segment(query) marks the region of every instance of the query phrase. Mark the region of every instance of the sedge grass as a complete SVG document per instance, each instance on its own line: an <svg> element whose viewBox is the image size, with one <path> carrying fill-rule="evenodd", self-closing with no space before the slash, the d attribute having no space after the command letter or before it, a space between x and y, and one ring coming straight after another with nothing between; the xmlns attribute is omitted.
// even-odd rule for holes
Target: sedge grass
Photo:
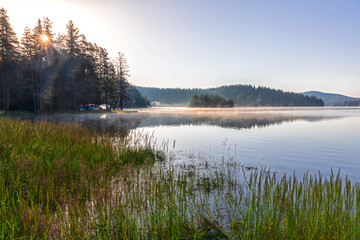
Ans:
<svg viewBox="0 0 360 240"><path fill-rule="evenodd" d="M172 167L164 168L152 165L157 157L164 157L154 149L152 136L141 137L134 132L130 138L120 140L115 137L98 136L86 129L69 124L59 124L0 119L1 140L0 138L0 239L213 239L360 239L360 187L349 180L333 173L329 177L304 175L300 180L297 176L278 175L267 170L244 167L231 161L219 161L216 166L204 160L202 164L207 171L200 170L195 166L180 170Z"/></svg>
<svg viewBox="0 0 360 240"><path fill-rule="evenodd" d="M162 157L157 151L146 146L136 148L131 148L125 145L121 145L115 148L111 139L98 136L85 128L70 124L58 124L47 122L33 122L0 118L0 131L1 135L0 142L0 225L0 239L15 238L24 236L40 238L48 236L53 219L53 215L63 208L81 205L89 200L91 193L106 186L110 176L114 176L121 167L128 164L135 165L152 164L157 157Z"/></svg>

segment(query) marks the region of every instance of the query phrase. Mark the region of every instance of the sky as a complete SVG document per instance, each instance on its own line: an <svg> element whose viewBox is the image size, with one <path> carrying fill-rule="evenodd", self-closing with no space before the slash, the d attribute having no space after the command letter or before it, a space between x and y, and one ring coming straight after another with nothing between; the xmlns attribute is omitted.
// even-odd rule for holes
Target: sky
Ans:
<svg viewBox="0 0 360 240"><path fill-rule="evenodd" d="M18 0L0 0L0 7L6 8L12 26L20 39L26 26L33 28L38 18L49 17L53 24L53 32L65 34L67 21L73 20L74 24L87 39L107 49L111 57L115 57L120 50L127 58L130 69L130 82L136 86L174 88L206 88L237 84L247 84L297 92L313 90L343 94L360 98L360 1L356 0L176 0Z"/></svg>

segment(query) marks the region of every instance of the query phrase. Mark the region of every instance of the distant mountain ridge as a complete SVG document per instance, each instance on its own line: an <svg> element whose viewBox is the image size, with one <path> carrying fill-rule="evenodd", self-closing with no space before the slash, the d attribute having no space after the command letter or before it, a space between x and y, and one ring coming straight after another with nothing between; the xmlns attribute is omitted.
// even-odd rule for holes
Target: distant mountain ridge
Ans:
<svg viewBox="0 0 360 240"><path fill-rule="evenodd" d="M305 96L302 94L291 92L285 92L281 90L272 89L265 87L257 87L249 85L230 85L228 86L223 86L215 88L202 89L198 88L192 89L168 88L140 87L136 87L142 95L146 95L147 99L151 102L161 105L167 105L188 106L191 98L195 94L199 95L202 94L217 95L227 99L233 99L235 106L324 106L323 100L309 96Z"/></svg>
<svg viewBox="0 0 360 240"><path fill-rule="evenodd" d="M343 95L339 94L330 93L326 93L318 91L308 91L303 93L306 96L314 96L323 100L326 107L327 106L342 106L347 102L355 101L360 100L360 98L356 98Z"/></svg>

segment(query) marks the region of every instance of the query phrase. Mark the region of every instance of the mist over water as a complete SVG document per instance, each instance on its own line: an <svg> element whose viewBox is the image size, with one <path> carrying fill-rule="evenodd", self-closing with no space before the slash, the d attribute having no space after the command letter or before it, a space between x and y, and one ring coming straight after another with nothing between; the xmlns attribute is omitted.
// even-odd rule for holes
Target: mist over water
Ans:
<svg viewBox="0 0 360 240"><path fill-rule="evenodd" d="M265 167L275 171L292 174L294 170L301 176L303 173L316 174L320 171L325 176L329 174L332 168L336 173L340 168L342 176L348 175L353 181L360 182L360 108L250 108L216 109L162 108L137 109L134 113L119 114L115 113L77 114L48 116L41 116L36 119L45 120L75 122L87 127L110 134L115 133L125 136L132 131L138 131L152 135L156 138L158 143L168 142L168 148L174 157L171 164L177 164L181 166L188 164L198 164L205 159L216 162L230 159L244 166L259 167Z"/></svg>

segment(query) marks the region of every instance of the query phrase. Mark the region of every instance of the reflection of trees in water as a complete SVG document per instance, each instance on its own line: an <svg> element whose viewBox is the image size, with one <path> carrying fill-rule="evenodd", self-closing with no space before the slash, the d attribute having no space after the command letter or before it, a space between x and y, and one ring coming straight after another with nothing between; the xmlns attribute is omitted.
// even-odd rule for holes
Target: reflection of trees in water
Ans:
<svg viewBox="0 0 360 240"><path fill-rule="evenodd" d="M275 115L268 114L260 115L247 115L227 116L223 117L220 115L209 116L189 114L162 114L140 113L129 113L125 114L107 113L105 114L63 114L48 116L44 115L33 118L35 120L43 120L59 122L71 122L80 124L82 126L108 134L117 134L123 137L127 136L130 131L137 128L142 127L171 126L198 125L197 126L205 125L216 126L224 128L241 129L251 129L257 127L261 128L273 125L278 125L284 122L291 122L299 120L314 121L319 121L328 119L332 119L335 117L313 116L297 116Z"/></svg>
<svg viewBox="0 0 360 240"><path fill-rule="evenodd" d="M37 121L43 121L62 122L78 124L84 127L95 130L101 133L110 134L116 134L122 137L126 137L131 130L137 128L143 120L143 117L138 117L134 114L128 114L124 115L109 113L98 114L94 113L95 114L67 114L45 115L38 115L30 119Z"/></svg>
<svg viewBox="0 0 360 240"><path fill-rule="evenodd" d="M278 125L284 122L291 122L299 120L314 121L319 121L327 119L330 119L330 117L317 116L313 117L290 116L278 115L265 115L257 116L253 115L249 116L226 117L216 116L206 116L186 115L164 114L157 114L155 115L148 115L141 123L139 127L171 126L198 125L198 126L205 125L218 126L218 127L238 129L249 129L257 127L261 128L263 127L267 127L271 125Z"/></svg>

